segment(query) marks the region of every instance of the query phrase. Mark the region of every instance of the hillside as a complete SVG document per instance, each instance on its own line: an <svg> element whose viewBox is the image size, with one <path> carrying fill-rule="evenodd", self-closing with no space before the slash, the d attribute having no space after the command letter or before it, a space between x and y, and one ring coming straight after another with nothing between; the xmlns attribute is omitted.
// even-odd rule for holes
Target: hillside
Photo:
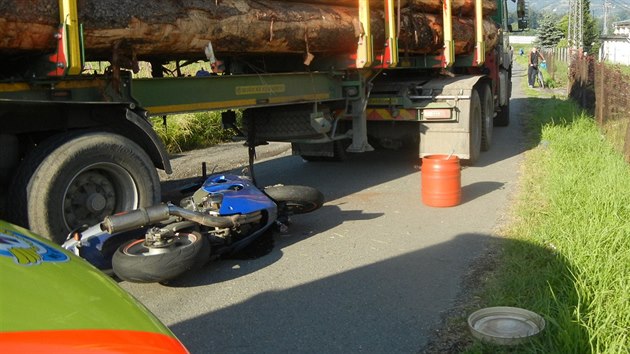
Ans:
<svg viewBox="0 0 630 354"><path fill-rule="evenodd" d="M568 13L570 0L527 0L530 8L538 12L546 13L550 13L554 12L561 15ZM630 16L630 3L626 0L609 0L609 4L613 6L609 11L610 16L615 17ZM596 18L602 18L604 11L604 0L591 0L591 9ZM628 18L619 18L623 20Z"/></svg>

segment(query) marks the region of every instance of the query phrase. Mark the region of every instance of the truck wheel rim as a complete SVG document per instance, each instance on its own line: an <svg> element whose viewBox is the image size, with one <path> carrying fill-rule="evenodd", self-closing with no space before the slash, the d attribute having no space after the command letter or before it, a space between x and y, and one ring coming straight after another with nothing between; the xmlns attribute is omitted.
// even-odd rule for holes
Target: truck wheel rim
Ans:
<svg viewBox="0 0 630 354"><path fill-rule="evenodd" d="M93 225L102 221L105 216L126 210L138 208L138 193L136 184L129 172L122 167L111 163L96 163L81 170L72 177L64 194L63 207L63 218L68 229L73 229L82 225Z"/></svg>

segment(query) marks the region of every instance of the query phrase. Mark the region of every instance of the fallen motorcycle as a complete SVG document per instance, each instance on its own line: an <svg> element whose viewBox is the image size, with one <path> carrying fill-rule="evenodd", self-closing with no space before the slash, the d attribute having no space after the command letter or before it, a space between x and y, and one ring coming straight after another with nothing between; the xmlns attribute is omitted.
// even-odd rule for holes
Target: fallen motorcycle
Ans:
<svg viewBox="0 0 630 354"><path fill-rule="evenodd" d="M75 253L102 270L110 269L121 279L133 282L166 282L193 268L198 268L210 260L241 250L273 227L286 228L289 215L307 213L322 207L324 196L315 188L304 186L279 185L258 189L247 176L225 175L211 175L192 195L182 199L179 206L168 203L135 210L107 217L100 223L72 233L62 247Z"/></svg>

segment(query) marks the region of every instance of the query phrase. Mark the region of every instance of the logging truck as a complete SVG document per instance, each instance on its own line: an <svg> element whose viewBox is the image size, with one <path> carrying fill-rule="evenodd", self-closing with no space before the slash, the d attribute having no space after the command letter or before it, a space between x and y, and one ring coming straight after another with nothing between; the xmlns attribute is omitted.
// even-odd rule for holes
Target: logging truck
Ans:
<svg viewBox="0 0 630 354"><path fill-rule="evenodd" d="M3 217L61 243L70 230L97 223L110 214L154 204L160 200L160 183L156 168L171 173L169 158L148 117L220 109L224 126L235 128L248 143L251 162L256 145L269 141L291 141L293 152L308 161L342 159L346 153L370 152L375 144L388 148L418 143L420 156L439 153L454 154L473 163L491 145L493 125L508 125L512 54L507 38L507 0L258 0L178 1L50 0L12 1L0 3L0 117L0 186ZM201 61L210 69L191 76L178 75L182 66ZM144 61L151 64L151 77L139 78L133 74ZM89 69L85 62L108 61L105 70ZM177 70L167 71L165 65L175 63ZM242 121L236 122L236 110L242 112Z"/></svg>

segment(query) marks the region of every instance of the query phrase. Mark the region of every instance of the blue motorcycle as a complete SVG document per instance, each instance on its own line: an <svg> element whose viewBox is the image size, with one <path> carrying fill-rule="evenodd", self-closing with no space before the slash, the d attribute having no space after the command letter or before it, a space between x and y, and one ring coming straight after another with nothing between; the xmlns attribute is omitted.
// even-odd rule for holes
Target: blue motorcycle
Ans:
<svg viewBox="0 0 630 354"><path fill-rule="evenodd" d="M320 208L324 201L323 195L315 188L304 186L277 185L259 189L247 177L232 175L211 175L192 195L182 199L179 206L169 203L134 210L106 217L101 223L72 232L62 247L75 253L103 271L110 270L121 279L133 282L165 282L220 256L238 252L275 226L285 229L290 215L307 213Z"/></svg>

